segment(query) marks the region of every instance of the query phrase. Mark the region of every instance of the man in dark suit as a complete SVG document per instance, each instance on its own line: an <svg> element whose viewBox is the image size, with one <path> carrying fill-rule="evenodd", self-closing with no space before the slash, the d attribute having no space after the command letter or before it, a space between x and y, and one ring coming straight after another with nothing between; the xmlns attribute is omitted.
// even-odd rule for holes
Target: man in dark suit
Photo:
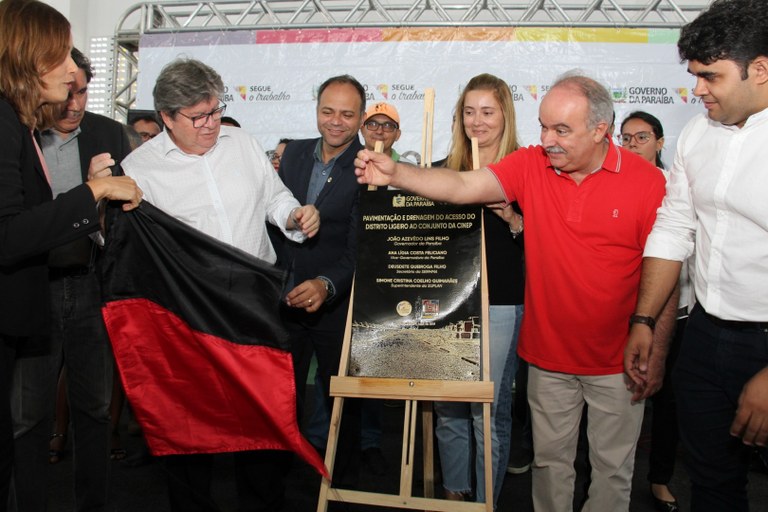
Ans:
<svg viewBox="0 0 768 512"><path fill-rule="evenodd" d="M305 385L313 351L317 358L319 375L324 388L325 406L330 410L332 402L328 394L331 376L338 371L355 263L357 218L360 188L354 176L354 157L362 147L358 137L365 109L365 94L360 82L348 75L329 78L319 87L316 107L319 138L294 141L288 144L283 154L278 174L301 204L315 204L323 221L323 228L316 237L300 245L276 236L272 239L278 253L278 264L290 272L283 312L291 337L295 368L300 417L305 395ZM359 406L348 400L344 413L343 437L337 453L336 475L342 475L342 482L356 475L357 459L355 449L359 450Z"/></svg>
<svg viewBox="0 0 768 512"><path fill-rule="evenodd" d="M66 383L74 437L75 510L104 510L107 505L110 441L110 420L109 409L112 387L112 354L100 311L100 286L94 269L100 248L95 238L83 237L53 249L48 258L52 314L52 334L48 350L19 359L15 368L13 397L14 433L16 449L15 484L18 511L44 510L46 502L48 447L52 414L54 410L56 382L62 368L66 368ZM73 48L72 57L78 67L69 97L55 126L41 134L41 147L51 174L51 185L54 197L92 179L121 173L116 165L131 151L123 125L106 117L86 112L88 84L92 77L91 62L80 52ZM54 437L52 441L65 441L64 437Z"/></svg>

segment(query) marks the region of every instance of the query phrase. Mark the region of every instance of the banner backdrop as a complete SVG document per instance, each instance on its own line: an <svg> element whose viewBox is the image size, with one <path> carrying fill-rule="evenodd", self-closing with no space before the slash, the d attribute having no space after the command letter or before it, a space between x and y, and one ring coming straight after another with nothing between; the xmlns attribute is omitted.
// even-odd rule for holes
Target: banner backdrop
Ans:
<svg viewBox="0 0 768 512"><path fill-rule="evenodd" d="M539 142L538 105L551 83L561 74L577 67L605 84L613 94L618 124L630 111L645 110L660 118L667 134L663 160L671 165L677 135L688 119L703 109L691 92L694 82L679 59L675 45L680 31L671 29L445 28L404 28L400 29L350 29L208 32L144 35L141 40L137 108L152 109L152 88L162 67L176 57L185 56L205 61L222 75L226 89L227 114L235 118L267 148L273 148L280 137L299 138L316 137L315 107L317 87L329 76L347 73L354 76L365 86L368 102L389 101L400 111L402 136L395 148L400 152L420 150L424 89L432 87L436 92L433 157L442 158L448 149L453 111L460 91L471 77L487 71L508 81L515 103L520 142L525 146Z"/></svg>

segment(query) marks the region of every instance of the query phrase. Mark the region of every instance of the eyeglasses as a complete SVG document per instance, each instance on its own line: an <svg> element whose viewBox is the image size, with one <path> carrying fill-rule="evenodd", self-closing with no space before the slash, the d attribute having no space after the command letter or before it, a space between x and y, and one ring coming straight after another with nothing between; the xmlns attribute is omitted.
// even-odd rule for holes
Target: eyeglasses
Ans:
<svg viewBox="0 0 768 512"><path fill-rule="evenodd" d="M396 123L387 121L382 123L374 120L369 120L364 123L364 125L368 130L373 131L377 131L380 126L384 132L390 133L398 129L398 125Z"/></svg>
<svg viewBox="0 0 768 512"><path fill-rule="evenodd" d="M189 116L179 111L178 113L184 117L192 121L193 128L200 128L207 124L208 120L212 117L214 121L219 121L223 116L226 109L226 104L225 104L207 113L194 116Z"/></svg>
<svg viewBox="0 0 768 512"><path fill-rule="evenodd" d="M281 160L282 155L277 153L275 150L269 150L265 152L267 156L270 160L270 161L279 163Z"/></svg>
<svg viewBox="0 0 768 512"><path fill-rule="evenodd" d="M617 136L618 141L620 142L622 146L626 146L630 144L633 138L634 138L637 144L641 145L645 144L650 141L653 136L653 133L645 131L642 131L632 134L627 133Z"/></svg>
<svg viewBox="0 0 768 512"><path fill-rule="evenodd" d="M154 137L158 134L146 132L141 131L143 132L138 132L138 134L141 138L143 142L146 142Z"/></svg>

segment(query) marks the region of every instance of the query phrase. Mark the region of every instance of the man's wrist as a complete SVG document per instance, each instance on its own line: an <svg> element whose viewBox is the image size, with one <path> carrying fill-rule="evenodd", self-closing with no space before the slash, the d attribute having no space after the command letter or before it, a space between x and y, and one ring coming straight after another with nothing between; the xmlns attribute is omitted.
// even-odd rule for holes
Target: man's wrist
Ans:
<svg viewBox="0 0 768 512"><path fill-rule="evenodd" d="M649 316L642 315L636 314L630 315L629 323L630 327L635 324L642 324L646 325L653 331L656 326L656 321L653 317Z"/></svg>
<svg viewBox="0 0 768 512"><path fill-rule="evenodd" d="M326 301L330 299L335 295L335 288L331 280L324 276L317 276L317 280L318 279L323 282L327 293Z"/></svg>
<svg viewBox="0 0 768 512"><path fill-rule="evenodd" d="M295 207L290 211L289 215L289 218L291 221L293 225L292 229L296 230L300 229L300 226L298 221L296 218L296 213L299 209L301 207Z"/></svg>
<svg viewBox="0 0 768 512"><path fill-rule="evenodd" d="M513 227L512 223L509 224L509 229L511 234L513 238L516 238L523 232L524 228L524 222L522 217L520 217L520 225L519 229L515 230Z"/></svg>

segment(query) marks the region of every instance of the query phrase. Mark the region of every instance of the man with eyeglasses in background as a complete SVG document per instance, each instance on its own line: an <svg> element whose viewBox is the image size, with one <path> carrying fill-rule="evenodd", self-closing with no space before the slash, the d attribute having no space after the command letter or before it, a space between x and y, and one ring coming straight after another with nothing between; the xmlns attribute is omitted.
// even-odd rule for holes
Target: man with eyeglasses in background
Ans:
<svg viewBox="0 0 768 512"><path fill-rule="evenodd" d="M281 138L276 146L274 150L268 150L266 153L272 164L276 173L279 169L280 163L287 144L293 141L293 139L287 138Z"/></svg>
<svg viewBox="0 0 768 512"><path fill-rule="evenodd" d="M383 145L382 152L397 162L401 159L400 154L393 148L393 144L398 141L401 135L399 113L393 105L385 102L379 102L368 108L365 115L361 131L366 149L373 151L377 142L381 141ZM387 473L389 466L380 445L382 431L381 420L383 401L377 400L364 400L361 407L361 446L362 462L373 474L381 476Z"/></svg>
<svg viewBox="0 0 768 512"><path fill-rule="evenodd" d="M376 142L380 141L383 142L383 147L382 152L390 157L396 162L400 160L400 155L392 147L395 142L398 141L401 135L400 124L400 119L397 109L392 105L384 102L380 102L373 105L366 111L363 124L361 131L364 141L366 149L374 151Z"/></svg>
<svg viewBox="0 0 768 512"><path fill-rule="evenodd" d="M130 125L137 133L140 137L143 143L144 143L158 135L162 130L160 123L154 115L148 114L144 115L138 116L131 121Z"/></svg>
<svg viewBox="0 0 768 512"><path fill-rule="evenodd" d="M276 255L266 231L267 221L285 237L298 245L317 233L320 221L317 209L312 205L301 206L274 172L264 151L255 138L243 130L220 125L227 106L219 103L224 87L220 75L201 61L178 59L165 66L158 77L153 93L156 109L160 114L166 128L161 134L138 148L123 163L124 172L141 185L146 200L186 224L269 263L276 262ZM239 451L234 454L239 511L272 512L282 509L284 497L283 475L292 461L291 452L276 450ZM211 454L164 456L164 462L168 475L169 496L173 512L218 510L210 496L213 458Z"/></svg>

